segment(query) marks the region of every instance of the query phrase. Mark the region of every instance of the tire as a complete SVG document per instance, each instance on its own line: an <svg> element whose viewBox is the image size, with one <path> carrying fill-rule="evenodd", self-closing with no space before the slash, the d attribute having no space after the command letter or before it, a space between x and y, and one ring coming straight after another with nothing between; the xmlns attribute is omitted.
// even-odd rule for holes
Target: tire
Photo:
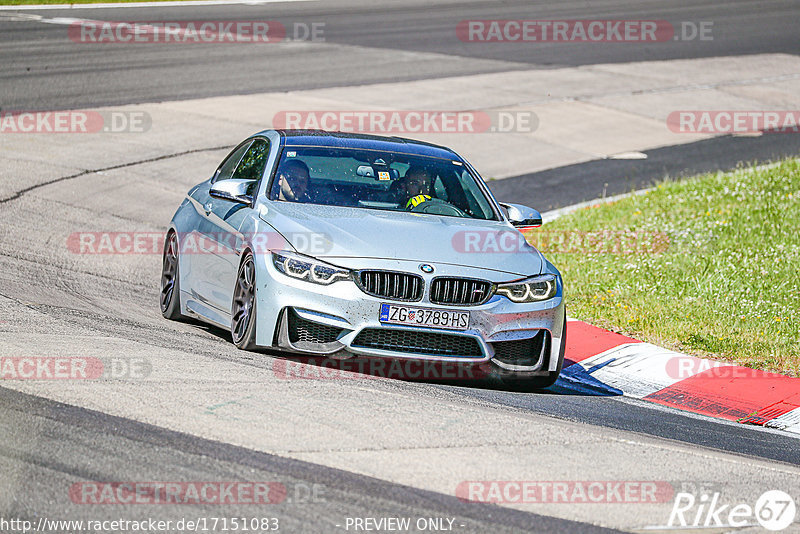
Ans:
<svg viewBox="0 0 800 534"><path fill-rule="evenodd" d="M255 341L256 333L256 294L255 265L253 255L248 251L243 258L237 276L234 292L231 313L231 334L233 342L239 349L251 351L257 348Z"/></svg>
<svg viewBox="0 0 800 534"><path fill-rule="evenodd" d="M563 330L559 354L558 367L556 371L551 371L545 376L523 377L503 377L502 380L504 384L514 387L529 389L543 389L553 385L557 381L562 369L564 360L567 336L567 330L566 311L564 311L564 317Z"/></svg>
<svg viewBox="0 0 800 534"><path fill-rule="evenodd" d="M165 242L162 260L162 269L160 299L160 307L162 315L166 318L172 320L179 321L186 320L185 316L181 314L180 295L180 284L178 248L178 241L175 232L170 231L167 235Z"/></svg>

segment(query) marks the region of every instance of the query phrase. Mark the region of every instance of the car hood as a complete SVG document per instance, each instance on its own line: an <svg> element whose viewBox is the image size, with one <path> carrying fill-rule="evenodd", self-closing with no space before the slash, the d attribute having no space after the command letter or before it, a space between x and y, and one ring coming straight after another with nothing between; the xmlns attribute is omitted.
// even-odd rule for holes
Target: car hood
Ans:
<svg viewBox="0 0 800 534"><path fill-rule="evenodd" d="M505 222L369 209L279 202L272 202L260 206L259 216L282 235L298 252L336 263L336 259L365 258L403 260L468 266L523 276L535 275L543 272L544 259L538 250L528 244L520 232Z"/></svg>

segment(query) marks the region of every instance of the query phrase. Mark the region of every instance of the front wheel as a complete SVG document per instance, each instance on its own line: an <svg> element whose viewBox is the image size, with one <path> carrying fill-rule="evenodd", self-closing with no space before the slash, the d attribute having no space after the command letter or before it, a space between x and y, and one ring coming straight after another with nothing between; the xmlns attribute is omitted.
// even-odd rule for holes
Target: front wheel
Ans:
<svg viewBox="0 0 800 534"><path fill-rule="evenodd" d="M554 384L559 377L560 371L551 371L548 375L532 377L525 379L510 379L510 385L515 386L524 386L525 388L536 389L544 389Z"/></svg>
<svg viewBox="0 0 800 534"><path fill-rule="evenodd" d="M176 233L171 231L167 236L165 243L163 255L161 284L160 301L160 308L163 316L168 319L173 320L182 320L186 318L181 314L180 297L179 260L178 259L178 242Z"/></svg>
<svg viewBox="0 0 800 534"><path fill-rule="evenodd" d="M231 330L232 340L239 349L246 350L254 350L257 346L255 342L256 332L256 276L253 255L248 252L241 263L238 273L233 297Z"/></svg>

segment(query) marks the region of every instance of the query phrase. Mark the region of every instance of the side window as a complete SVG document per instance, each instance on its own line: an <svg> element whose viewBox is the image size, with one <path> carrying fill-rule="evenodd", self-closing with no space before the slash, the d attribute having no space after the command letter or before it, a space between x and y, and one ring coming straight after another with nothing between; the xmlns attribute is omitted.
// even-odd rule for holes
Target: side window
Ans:
<svg viewBox="0 0 800 534"><path fill-rule="evenodd" d="M457 174L461 186L458 190L463 191L463 195L465 204L463 207L458 206L464 211L474 217L482 219L489 220L493 218L493 213L487 199L480 190L478 185L470 174L465 170Z"/></svg>
<svg viewBox="0 0 800 534"><path fill-rule="evenodd" d="M434 181L434 192L436 197L443 200L448 201L449 199L446 188L440 175L437 175Z"/></svg>
<svg viewBox="0 0 800 534"><path fill-rule="evenodd" d="M231 178L237 166L242 159L242 157L252 143L248 142L243 144L232 153L229 156L222 164L217 172L215 179L215 181L226 180Z"/></svg>
<svg viewBox="0 0 800 534"><path fill-rule="evenodd" d="M255 181L259 180L263 175L269 154L269 142L265 139L258 138L254 141L242 158L232 177L234 179L250 180Z"/></svg>

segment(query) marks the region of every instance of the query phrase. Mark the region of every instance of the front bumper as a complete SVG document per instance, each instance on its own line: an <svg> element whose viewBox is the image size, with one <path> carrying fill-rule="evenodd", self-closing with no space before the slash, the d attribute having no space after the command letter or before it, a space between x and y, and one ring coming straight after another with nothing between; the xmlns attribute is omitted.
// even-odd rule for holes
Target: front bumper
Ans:
<svg viewBox="0 0 800 534"><path fill-rule="evenodd" d="M546 301L523 304L514 303L504 297L495 295L484 304L475 306L452 306L432 304L428 297L427 289L435 276L457 276L486 279L496 283L513 280L520 277L502 272L443 264L434 264L435 274L420 273L417 262L397 260L348 259L346 267L368 269L382 269L420 274L427 285L423 299L409 305L437 309L470 310L469 330L455 331L424 327L382 324L378 318L381 303L408 304L366 294L352 281L339 281L328 287L290 278L275 269L269 256L265 255L257 258L257 345L271 346L299 354L344 357L351 355L479 364L489 363L498 370L535 376L558 370L565 319L562 287L560 281L556 296ZM427 350L422 346L402 347L397 340L430 341L433 350ZM444 353L438 345L442 343L450 347L469 347L463 354ZM302 336L297 334L298 324L306 328ZM521 354L521 350L529 352L525 358L508 356Z"/></svg>

